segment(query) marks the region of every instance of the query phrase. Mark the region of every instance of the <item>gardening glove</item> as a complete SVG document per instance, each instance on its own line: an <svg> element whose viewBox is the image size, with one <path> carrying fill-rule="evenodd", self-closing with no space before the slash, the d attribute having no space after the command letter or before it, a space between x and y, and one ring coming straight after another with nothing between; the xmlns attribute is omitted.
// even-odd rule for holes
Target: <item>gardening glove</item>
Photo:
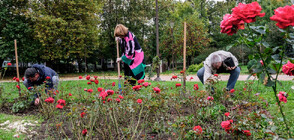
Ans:
<svg viewBox="0 0 294 140"><path fill-rule="evenodd" d="M119 62L123 59L119 58L117 58L116 62L118 63Z"/></svg>

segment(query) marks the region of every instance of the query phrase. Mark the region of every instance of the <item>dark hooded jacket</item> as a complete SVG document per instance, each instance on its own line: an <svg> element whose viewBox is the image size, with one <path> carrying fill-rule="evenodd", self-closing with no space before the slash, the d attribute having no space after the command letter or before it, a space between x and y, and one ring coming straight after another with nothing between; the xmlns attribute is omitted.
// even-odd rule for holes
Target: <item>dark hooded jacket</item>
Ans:
<svg viewBox="0 0 294 140"><path fill-rule="evenodd" d="M53 87L52 77L54 76L58 76L56 72L50 68L43 65L37 64L32 65L31 67L36 69L38 72L40 76L39 77L36 81L32 82L29 79L28 82L28 87L30 87L36 85L38 86L39 85L43 84L46 79L47 75L48 76L51 78L46 83L46 87L50 89L54 88Z"/></svg>

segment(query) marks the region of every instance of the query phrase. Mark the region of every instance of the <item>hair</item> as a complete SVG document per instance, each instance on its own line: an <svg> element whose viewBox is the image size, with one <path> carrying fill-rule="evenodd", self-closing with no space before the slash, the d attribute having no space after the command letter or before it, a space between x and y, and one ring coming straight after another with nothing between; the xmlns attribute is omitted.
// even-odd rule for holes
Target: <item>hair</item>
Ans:
<svg viewBox="0 0 294 140"><path fill-rule="evenodd" d="M212 54L211 60L211 64L212 64L216 63L221 62L221 57L218 55L214 54L213 56Z"/></svg>
<svg viewBox="0 0 294 140"><path fill-rule="evenodd" d="M128 32L128 28L121 24L117 24L119 25L116 25L114 32L114 37L122 36L126 36Z"/></svg>
<svg viewBox="0 0 294 140"><path fill-rule="evenodd" d="M25 75L26 78L33 77L34 77L36 73L38 73L36 69L34 68L28 68L27 70L26 68Z"/></svg>

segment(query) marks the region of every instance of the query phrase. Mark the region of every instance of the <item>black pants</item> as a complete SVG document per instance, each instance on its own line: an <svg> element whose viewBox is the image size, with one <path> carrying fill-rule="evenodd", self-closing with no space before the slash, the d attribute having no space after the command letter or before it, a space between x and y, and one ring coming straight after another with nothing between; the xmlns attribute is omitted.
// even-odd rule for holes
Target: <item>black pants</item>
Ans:
<svg viewBox="0 0 294 140"><path fill-rule="evenodd" d="M142 78L140 77L142 77L144 73L142 72L135 76L129 66L129 64L128 66L125 62L124 64L124 69L125 79L129 81L128 82L132 85L135 85L136 83L136 80L138 80ZM133 79L134 78L133 80L132 80L126 77L129 77L130 75ZM144 75L144 77L143 80L145 77ZM135 81L134 79L135 79L136 79ZM144 64L144 61L143 62Z"/></svg>

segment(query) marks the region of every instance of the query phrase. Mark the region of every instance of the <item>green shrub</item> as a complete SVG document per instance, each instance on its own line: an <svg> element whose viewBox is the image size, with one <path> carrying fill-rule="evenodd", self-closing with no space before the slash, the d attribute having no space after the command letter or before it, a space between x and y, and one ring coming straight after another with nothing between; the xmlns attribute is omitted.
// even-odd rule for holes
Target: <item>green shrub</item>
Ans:
<svg viewBox="0 0 294 140"><path fill-rule="evenodd" d="M202 63L198 64L190 65L188 69L188 72L196 72L205 65L202 64L204 63Z"/></svg>

